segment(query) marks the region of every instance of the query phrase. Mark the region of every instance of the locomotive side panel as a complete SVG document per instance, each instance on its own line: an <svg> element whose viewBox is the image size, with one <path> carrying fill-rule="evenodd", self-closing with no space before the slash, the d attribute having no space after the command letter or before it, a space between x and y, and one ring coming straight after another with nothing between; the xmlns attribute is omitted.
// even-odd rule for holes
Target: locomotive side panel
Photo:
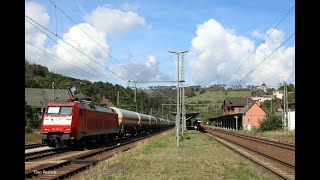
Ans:
<svg viewBox="0 0 320 180"><path fill-rule="evenodd" d="M85 136L101 135L104 134L117 133L119 125L117 117L117 114L112 112L111 110L106 108L94 106L90 107L89 105L85 104L83 104L80 109L78 121L77 125L77 129L78 139L80 139Z"/></svg>

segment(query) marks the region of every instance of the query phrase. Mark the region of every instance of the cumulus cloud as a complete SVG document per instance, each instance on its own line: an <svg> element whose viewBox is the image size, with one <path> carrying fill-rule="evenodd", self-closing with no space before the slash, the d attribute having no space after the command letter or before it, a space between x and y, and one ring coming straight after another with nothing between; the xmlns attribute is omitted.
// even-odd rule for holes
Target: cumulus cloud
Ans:
<svg viewBox="0 0 320 180"><path fill-rule="evenodd" d="M100 31L110 34L120 35L122 33L126 32L131 29L138 26L143 27L147 27L146 24L145 19L137 14L137 13L130 11L125 12L117 9L113 9L108 7L100 7L99 5L99 7L89 14L85 16L85 19L88 23L93 25L93 27Z"/></svg>
<svg viewBox="0 0 320 180"><path fill-rule="evenodd" d="M117 33L123 33L136 26L145 26L145 20L137 14L133 12L124 12L119 10L106 7L98 7L90 13L84 18L88 21L72 26L65 34L58 34L63 40L57 39L58 43L51 46L46 45L46 41L48 41L48 37L27 21L25 23L25 39L27 42L25 46L25 56L28 61L36 63L48 67L50 71L82 79L86 79L92 81L101 81L110 80L110 77L115 77L107 70L111 68L107 66L107 61L109 56L107 52L110 48L107 41L107 37ZM49 21L49 16L44 6L35 2L26 2L25 14L46 28L48 27ZM65 40L67 42L79 50L75 49L64 42ZM83 31L84 31L91 36L89 38ZM46 52L39 50L41 49L45 50ZM53 43L51 39L49 43ZM92 39L96 41L95 43Z"/></svg>
<svg viewBox="0 0 320 180"><path fill-rule="evenodd" d="M83 73L83 78L91 80L99 78L102 80L106 75L106 65L108 58L108 53L105 51L109 51L109 45L107 44L105 34L97 31L90 25L86 23L82 23L77 25L87 33L101 45L103 49L93 41L87 36L76 26L71 27L68 32L63 35L63 40L68 42L78 49L78 50L71 47L65 43L61 40L58 40L58 46L57 44L50 48L50 51L57 56L63 59L68 61L69 64L72 64L90 73ZM68 65L64 65L57 61L57 65L52 67L52 70L56 72L70 72L75 67ZM62 64L60 66L58 64Z"/></svg>
<svg viewBox="0 0 320 180"><path fill-rule="evenodd" d="M216 83L225 83L231 85L238 82L257 65L282 43L284 40L285 35L283 31L275 29L265 42L257 47L256 53L252 54L255 49L254 41L249 39L248 37L237 35L235 31L223 27L220 23L213 19L211 19L197 26L196 36L191 41L192 45L190 55L190 61L189 66L191 70L193 80L197 83L208 85ZM274 77L269 79L267 83L271 84L280 82L286 80L293 75L293 71L287 71L287 73L282 73L282 72L294 66L295 50L295 46L286 48L282 47L280 48L254 71L252 75L242 81L242 84L260 84L268 78L266 77ZM259 31L255 31L255 36L264 37L271 32L271 28L265 33L260 33ZM241 65L240 69L235 71ZM281 76L277 76L280 72ZM252 55L247 59L251 53Z"/></svg>
<svg viewBox="0 0 320 180"><path fill-rule="evenodd" d="M165 73L161 72L159 67L158 65L159 63L156 57L150 54L144 63L134 63L119 65L113 65L111 68L112 71L116 71L118 75L126 80L136 80L141 81L141 80L145 81L152 80L172 80L173 75L169 73Z"/></svg>
<svg viewBox="0 0 320 180"><path fill-rule="evenodd" d="M137 11L139 9L139 5L135 4L128 3L124 3L123 5L122 3L122 9L124 9L126 11Z"/></svg>
<svg viewBox="0 0 320 180"><path fill-rule="evenodd" d="M33 19L41 24L45 27L48 26L49 21L49 17L44 7L34 2L27 2L25 5L25 10L26 14L28 17ZM47 37L26 20L28 20L32 22L30 19L26 18L25 23L25 40L30 43L34 45L39 47L43 47L47 38ZM46 54L43 53L43 52L28 45L26 45L25 48L25 53L26 51L25 58L26 58L30 60L37 61Z"/></svg>
<svg viewBox="0 0 320 180"><path fill-rule="evenodd" d="M259 30L255 30L251 33L252 35L253 36L260 39L264 39L265 38L265 34L259 31Z"/></svg>

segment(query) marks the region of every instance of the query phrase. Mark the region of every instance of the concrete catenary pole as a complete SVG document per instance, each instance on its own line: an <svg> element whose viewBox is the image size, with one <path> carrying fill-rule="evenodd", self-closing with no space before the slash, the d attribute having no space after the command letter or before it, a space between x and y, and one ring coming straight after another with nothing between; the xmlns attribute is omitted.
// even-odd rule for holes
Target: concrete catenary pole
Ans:
<svg viewBox="0 0 320 180"><path fill-rule="evenodd" d="M287 87L287 83L285 82L283 83L284 87L284 94L283 98L284 102L283 107L283 126L285 130L288 130L288 102Z"/></svg>

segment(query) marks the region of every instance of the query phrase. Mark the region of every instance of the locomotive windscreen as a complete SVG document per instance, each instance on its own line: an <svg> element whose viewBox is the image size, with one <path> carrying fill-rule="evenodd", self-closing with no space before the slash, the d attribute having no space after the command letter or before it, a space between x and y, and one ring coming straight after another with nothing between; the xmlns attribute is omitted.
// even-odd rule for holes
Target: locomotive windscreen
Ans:
<svg viewBox="0 0 320 180"><path fill-rule="evenodd" d="M72 115L72 111L73 107L71 106L49 106L44 117L43 125L71 125Z"/></svg>
<svg viewBox="0 0 320 180"><path fill-rule="evenodd" d="M52 107L48 107L47 114L50 115L54 114L67 115L72 115L72 108L74 107L70 106L50 106Z"/></svg>

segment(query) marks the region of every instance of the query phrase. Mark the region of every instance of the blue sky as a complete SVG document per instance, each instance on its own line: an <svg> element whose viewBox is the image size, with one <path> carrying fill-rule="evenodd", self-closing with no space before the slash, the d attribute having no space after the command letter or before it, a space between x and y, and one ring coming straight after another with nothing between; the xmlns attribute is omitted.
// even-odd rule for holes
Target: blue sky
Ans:
<svg viewBox="0 0 320 180"><path fill-rule="evenodd" d="M270 35L266 41L261 44L264 39L294 5L294 1L288 0L254 1L250 0L236 1L229 0L167 1L152 1L148 0L132 1L98 1L76 0L72 1L52 0L25 1L26 15L57 34L92 58L88 58L74 49L65 45L69 52L63 49L28 22L26 20L26 57L29 61L45 65L52 71L91 81L106 81L127 86L126 80L133 80L138 79L132 74L136 75L151 67L155 68L140 75L138 80L177 80L177 55L168 53L168 50L177 50L185 49L189 51L185 56L185 76L186 84L207 86L212 84L219 83L230 85L260 85L264 82L268 85L277 85L285 80L294 83L295 35L291 38L253 72L244 79L247 74L283 42L295 32L295 14L293 9L288 15ZM65 61L61 62L31 45L32 43ZM81 32L79 26L105 48L103 49ZM51 3L53 2L75 21L77 25L72 22ZM139 86L160 85L173 85L169 83L147 83ZM117 78L105 68L111 70L123 79ZM63 43L50 33L48 34L62 45ZM115 59L111 58L106 53L106 49ZM95 62L99 62L102 66ZM235 71L240 66L239 70Z"/></svg>

